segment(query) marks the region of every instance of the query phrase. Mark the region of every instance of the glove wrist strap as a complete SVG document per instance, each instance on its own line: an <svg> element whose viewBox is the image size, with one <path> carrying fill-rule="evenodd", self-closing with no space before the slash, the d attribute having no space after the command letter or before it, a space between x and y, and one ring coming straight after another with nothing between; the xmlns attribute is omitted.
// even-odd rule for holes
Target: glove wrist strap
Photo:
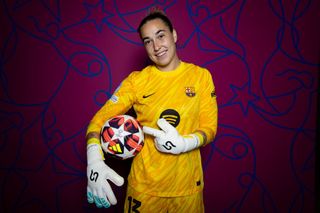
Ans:
<svg viewBox="0 0 320 213"><path fill-rule="evenodd" d="M194 135L197 136L199 143L199 147L204 145L206 142L206 136L204 132L198 130L198 131L195 132Z"/></svg>
<svg viewBox="0 0 320 213"><path fill-rule="evenodd" d="M185 144L185 150L184 148L183 152L187 152L195 149L201 146L201 142L199 137L195 134L188 134L190 135L183 136L183 137Z"/></svg>
<svg viewBox="0 0 320 213"><path fill-rule="evenodd" d="M99 139L95 138L90 138L87 142L87 158L88 164L91 164L97 161L103 161L105 159L104 156L100 143Z"/></svg>

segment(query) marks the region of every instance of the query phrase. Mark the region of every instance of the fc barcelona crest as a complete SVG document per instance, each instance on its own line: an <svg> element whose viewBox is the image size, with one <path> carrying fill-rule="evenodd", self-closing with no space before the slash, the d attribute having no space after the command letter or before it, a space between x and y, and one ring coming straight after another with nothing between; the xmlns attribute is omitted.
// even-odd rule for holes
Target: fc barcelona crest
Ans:
<svg viewBox="0 0 320 213"><path fill-rule="evenodd" d="M188 97L194 97L196 95L195 88L193 87L185 87L185 92Z"/></svg>

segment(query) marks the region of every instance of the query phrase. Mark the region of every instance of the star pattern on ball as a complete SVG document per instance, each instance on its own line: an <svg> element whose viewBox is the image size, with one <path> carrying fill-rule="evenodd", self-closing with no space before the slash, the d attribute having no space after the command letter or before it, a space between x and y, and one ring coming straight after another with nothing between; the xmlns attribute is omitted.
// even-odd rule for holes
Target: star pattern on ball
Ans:
<svg viewBox="0 0 320 213"><path fill-rule="evenodd" d="M117 128L113 127L109 127L113 130L114 134L111 139L112 140L116 140L116 139L120 140L120 141L123 145L127 142L125 140L128 135L129 137L132 133L127 131L124 129L125 125L124 125L126 123L124 123ZM134 150L127 152L126 151L125 147L122 153L117 153L117 157L118 156L124 159L134 157Z"/></svg>
<svg viewBox="0 0 320 213"><path fill-rule="evenodd" d="M126 142L124 140L126 135L127 136L133 134L129 132L124 129L124 124L122 124L118 127L120 128L117 128L111 127L112 131L113 129L114 134L112 138L111 138L112 140L119 139L122 143Z"/></svg>

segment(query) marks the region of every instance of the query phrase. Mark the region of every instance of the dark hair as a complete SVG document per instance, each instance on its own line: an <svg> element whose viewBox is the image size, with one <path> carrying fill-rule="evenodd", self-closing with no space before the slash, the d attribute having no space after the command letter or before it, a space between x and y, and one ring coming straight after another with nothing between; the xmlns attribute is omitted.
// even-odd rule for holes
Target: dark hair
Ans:
<svg viewBox="0 0 320 213"><path fill-rule="evenodd" d="M141 37L141 30L142 26L146 24L149 21L157 19L161 19L164 23L164 24L168 26L171 32L173 32L173 26L170 20L165 14L162 10L157 9L153 9L155 10L150 11L148 15L142 19L137 30L137 31Z"/></svg>

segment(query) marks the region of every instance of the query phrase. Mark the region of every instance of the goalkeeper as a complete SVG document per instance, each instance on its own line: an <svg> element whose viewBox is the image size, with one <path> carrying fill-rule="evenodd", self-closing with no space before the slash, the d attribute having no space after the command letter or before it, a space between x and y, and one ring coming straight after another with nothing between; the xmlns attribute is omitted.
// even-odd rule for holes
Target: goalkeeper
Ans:
<svg viewBox="0 0 320 213"><path fill-rule="evenodd" d="M214 86L210 72L206 69L180 60L176 51L176 44L178 36L169 19L163 12L155 10L143 19L138 27L138 31L147 53L153 63L142 70L133 72L128 76L105 104L95 115L88 126L87 135L87 155L88 161L87 172L88 180L87 193L88 201L95 204L99 207L108 207L117 203L115 196L110 186L110 181L120 187L125 180L105 164L100 145L99 133L102 126L106 120L116 115L125 114L132 106L137 114L137 120L142 124L145 135L145 146L133 160L128 180L127 192L124 209L127 212L204 212L203 195L203 175L200 152L199 148L206 145L214 139L217 129L217 115L218 111Z"/></svg>

